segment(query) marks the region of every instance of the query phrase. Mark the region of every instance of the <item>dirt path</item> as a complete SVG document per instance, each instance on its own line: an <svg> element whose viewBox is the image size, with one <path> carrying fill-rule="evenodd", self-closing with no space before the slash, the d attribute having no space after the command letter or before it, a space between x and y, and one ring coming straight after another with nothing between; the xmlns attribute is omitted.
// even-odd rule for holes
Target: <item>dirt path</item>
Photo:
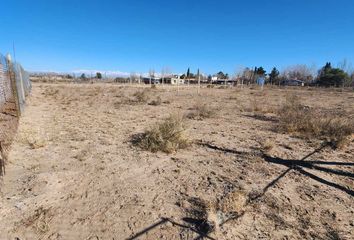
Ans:
<svg viewBox="0 0 354 240"><path fill-rule="evenodd" d="M242 239L327 238L339 236L345 239L352 235L354 214L353 196L346 189L353 190L353 144L345 150L337 152L327 149L315 154L310 159L325 162L341 162L347 165L328 167L346 175L304 168L310 175L294 170L288 170L288 165L280 160L299 159L314 150L318 143L294 138L271 131L273 123L258 119L235 106L234 100L227 90L204 91L204 101L210 101L210 105L219 108L217 117L203 121L189 121L191 139L205 144L195 144L188 149L172 155L144 152L131 145L130 137L171 113L188 111L195 101L194 93L182 90L179 96L163 88L150 94L152 99L159 94L166 103L160 106L124 104L137 89L113 85L64 85L34 84L32 96L21 120L17 136L10 152L6 175L1 186L0 215L1 239L118 239L127 239L135 235L139 239L194 239L204 233L215 239ZM212 211L214 205L230 202L230 206L224 206L239 214L234 219L211 231L208 226L192 221L198 217L218 221L229 218ZM272 139L278 147L274 151L274 158L264 159L257 150L264 139ZM342 189L311 178L311 174L343 187ZM341 103L337 96L332 96L334 105ZM240 95L236 98L250 98L251 95ZM146 234L138 235L145 228ZM266 187L280 176L279 180Z"/></svg>

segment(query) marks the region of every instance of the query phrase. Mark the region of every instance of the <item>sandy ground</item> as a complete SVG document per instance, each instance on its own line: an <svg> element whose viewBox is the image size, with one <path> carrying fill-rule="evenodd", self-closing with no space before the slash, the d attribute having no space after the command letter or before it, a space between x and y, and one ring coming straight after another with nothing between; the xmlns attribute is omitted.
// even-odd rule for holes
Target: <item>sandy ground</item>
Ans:
<svg viewBox="0 0 354 240"><path fill-rule="evenodd" d="M146 103L132 104L128 101L139 88L135 87L105 84L47 84L35 83L25 112L20 120L18 133L14 140L7 165L7 172L2 181L0 200L0 239L216 239L352 239L354 235L354 141L340 151L326 148L314 153L320 146L320 141L303 139L276 131L276 117L272 112L290 92L300 96L306 105L354 117L354 92L270 89L262 91L255 89L202 89L198 98L196 88L184 88L177 94L176 88L158 86L156 90L149 90L151 101L160 96L164 104L155 107ZM217 115L205 120L188 120L188 135L195 142L190 147L172 154L146 152L132 145L131 137L173 113L185 114L199 101L207 103ZM272 144L267 156L260 154L265 142ZM257 104L265 114L260 115L251 111ZM297 161L312 153L305 159L306 163Z"/></svg>

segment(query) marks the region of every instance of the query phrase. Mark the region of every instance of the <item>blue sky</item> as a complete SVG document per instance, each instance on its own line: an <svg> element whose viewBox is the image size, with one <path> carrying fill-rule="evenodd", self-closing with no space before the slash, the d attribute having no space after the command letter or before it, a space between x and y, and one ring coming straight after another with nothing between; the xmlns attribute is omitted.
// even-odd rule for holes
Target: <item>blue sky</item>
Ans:
<svg viewBox="0 0 354 240"><path fill-rule="evenodd" d="M204 1L190 0L132 0L128 1L88 0L30 0L32 1L7 0L0 3L1 14L0 53L12 52L13 41L15 42L17 59L27 70L38 70L69 71L84 69L112 70L126 72L146 72L151 68L160 71L162 67L167 66L175 72L184 72L189 66L194 73L198 67L205 73L213 73L222 70L231 74L241 66L263 66L268 70L274 66L282 68L288 65L303 64L322 66L326 61L330 61L335 65L345 58L354 64L354 0L257 0L249 1L232 0Z"/></svg>

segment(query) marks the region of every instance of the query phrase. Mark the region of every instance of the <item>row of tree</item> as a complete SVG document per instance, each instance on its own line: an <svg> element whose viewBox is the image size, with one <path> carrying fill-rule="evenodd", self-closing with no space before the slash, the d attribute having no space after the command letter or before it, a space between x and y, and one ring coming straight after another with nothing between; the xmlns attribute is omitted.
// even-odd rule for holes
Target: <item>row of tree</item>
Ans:
<svg viewBox="0 0 354 240"><path fill-rule="evenodd" d="M267 84L277 85L288 80L299 80L309 85L327 86L337 86L335 87L343 86L345 87L354 86L354 71L350 70L346 62L342 63L339 67L332 67L331 63L327 62L320 70L316 70L315 66L309 67L306 65L296 65L285 68L281 73L275 66L268 74L263 67L248 68L247 67L236 72L232 79L244 84L255 84L260 77L264 78ZM186 74L182 74L179 78L186 79L195 79L199 78L202 80L207 80L212 81L212 79L227 80L231 77L228 74L221 71L213 75L207 76L199 73L199 69L197 74L193 74L188 67ZM161 76L167 76L171 75L171 71L167 68L162 71ZM97 71L95 78L102 79L102 74ZM149 70L149 76L155 77L155 71ZM87 79L86 75L83 73L80 78L83 79Z"/></svg>
<svg viewBox="0 0 354 240"><path fill-rule="evenodd" d="M102 79L102 73L98 72L97 72L95 76L96 79ZM88 78L87 77L85 73L82 73L80 77L80 78L84 80Z"/></svg>
<svg viewBox="0 0 354 240"><path fill-rule="evenodd" d="M347 70L343 68L337 67L338 68L332 67L331 62L327 62L320 70L316 71L315 67L309 67L305 65L298 65L290 66L280 73L280 72L275 66L268 75L263 67L256 67L253 69L245 68L238 72L235 76L236 79L242 81L243 83L250 84L255 83L259 77L263 77L266 79L266 83L271 84L280 84L285 81L290 80L298 80L302 81L306 84L311 85L325 86L348 87L353 86L354 82L354 71Z"/></svg>

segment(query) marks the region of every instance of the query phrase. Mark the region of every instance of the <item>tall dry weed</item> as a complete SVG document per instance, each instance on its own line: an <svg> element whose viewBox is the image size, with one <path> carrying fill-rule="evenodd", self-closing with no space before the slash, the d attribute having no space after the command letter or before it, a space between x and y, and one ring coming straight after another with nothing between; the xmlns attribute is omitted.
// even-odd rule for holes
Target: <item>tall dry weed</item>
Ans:
<svg viewBox="0 0 354 240"><path fill-rule="evenodd" d="M339 116L334 113L326 113L319 110L304 106L296 95L288 95L285 102L278 111L279 119L279 124L278 126L280 130L290 133L298 133L303 136L310 138L316 138L330 142L334 148L345 146L344 145L348 142L349 138L354 132L354 121L351 119Z"/></svg>
<svg viewBox="0 0 354 240"><path fill-rule="evenodd" d="M171 153L189 146L190 142L186 134L186 124L182 116L176 115L171 115L162 122L155 124L151 129L147 130L142 134L134 136L133 139L133 143L134 143L143 149L153 152L162 151L162 152Z"/></svg>

